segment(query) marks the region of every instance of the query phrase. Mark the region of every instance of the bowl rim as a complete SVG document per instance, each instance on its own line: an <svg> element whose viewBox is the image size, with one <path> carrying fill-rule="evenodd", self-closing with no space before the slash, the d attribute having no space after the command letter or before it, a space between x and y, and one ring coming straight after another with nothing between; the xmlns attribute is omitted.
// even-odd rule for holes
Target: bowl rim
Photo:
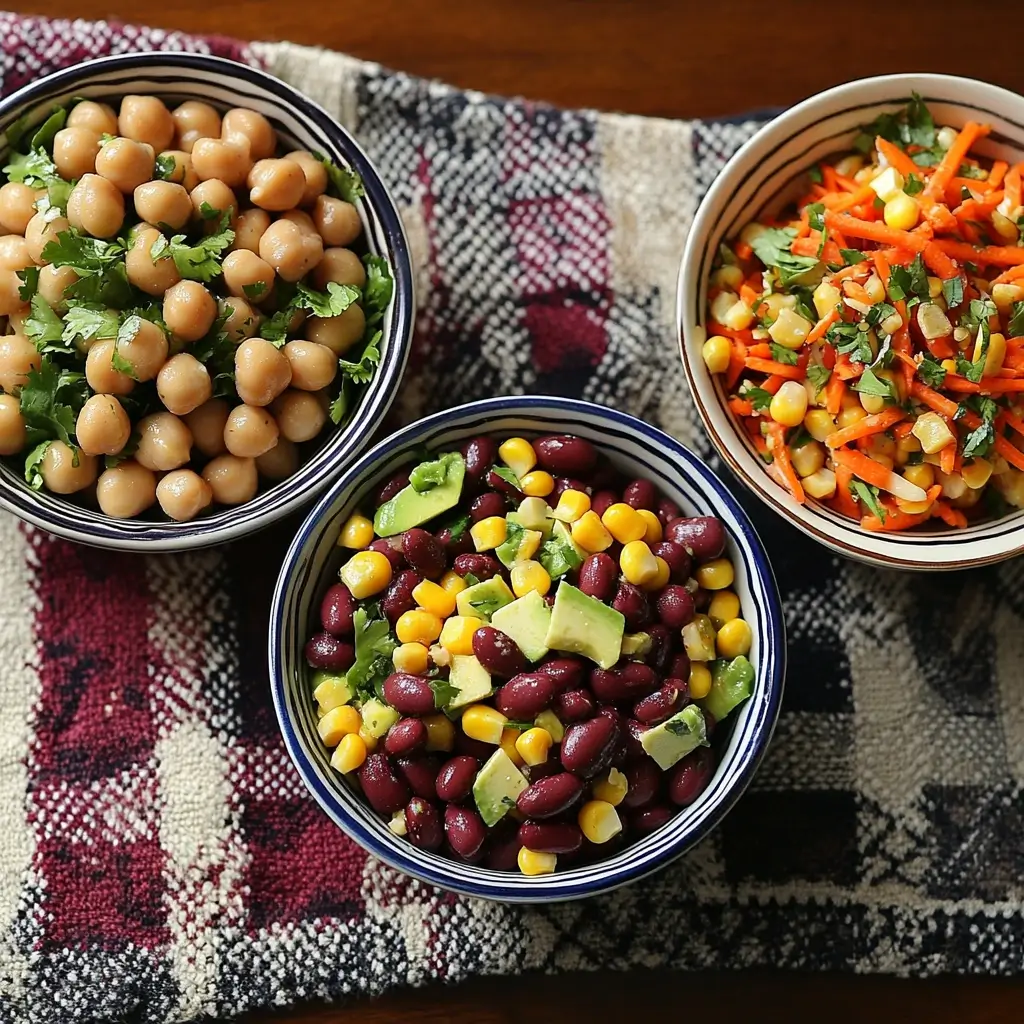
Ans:
<svg viewBox="0 0 1024 1024"><path fill-rule="evenodd" d="M876 100L879 105L905 99L912 90L923 91L930 84L948 89L980 90L992 104L1018 111L1002 115L1019 126L1024 125L1024 95L979 79L931 72L907 72L854 79L822 90L777 114L758 129L727 161L701 200L686 239L677 276L676 301L676 339L687 382L703 426L719 455L745 486L778 515L806 535L839 554L871 565L915 571L946 571L985 566L1003 561L1024 551L1024 515L1020 512L1009 515L1018 522L994 538L964 536L964 530L938 531L934 534L915 535L920 541L900 544L889 535L857 530L855 544L851 525L851 541L839 537L824 524L817 525L804 516L788 495L763 471L753 474L733 450L739 443L738 428L731 413L727 414L714 383L703 374L695 346L687 345L688 334L706 332L702 323L692 324L687 313L697 298L697 270L704 254L705 240L713 223L734 195L739 184L731 179L754 156L786 138L792 122L820 110L822 116L839 101L882 86L891 89L892 96ZM928 556L930 537L959 543L965 553L938 558ZM721 411L729 424L724 437L716 425L710 405ZM942 98L943 105L971 109L968 101ZM1016 546L1004 543L992 551L992 545L1015 533L1020 539ZM797 133L799 137L814 132L814 124ZM983 547L987 550L972 555L971 549ZM989 520L983 525L990 527L1001 520Z"/></svg>
<svg viewBox="0 0 1024 1024"><path fill-rule="evenodd" d="M395 401L410 354L415 316L415 291L410 247L396 203L374 164L349 131L323 107L286 82L260 68L219 56L171 51L140 51L100 57L63 68L25 85L0 101L0 122L6 122L18 108L43 102L55 91L88 84L98 75L121 70L144 77L147 71L179 69L194 72L216 71L257 89L292 108L314 124L345 162L361 175L366 194L362 200L366 219L377 228L394 282L388 343L372 387L357 410L358 420L349 424L349 441L337 452L328 455L308 480L301 477L313 460L300 467L294 476L266 490L242 505L226 507L214 518L175 523L107 518L74 526L66 521L66 497L54 496L61 510L41 506L34 493L20 488L0 476L0 508L56 536L90 546L147 553L196 550L232 541L259 531L308 504L329 485L345 465L364 451ZM329 438L313 458L319 458L343 438L341 431ZM261 500L281 487L270 508Z"/></svg>
<svg viewBox="0 0 1024 1024"><path fill-rule="evenodd" d="M785 623L780 592L764 547L749 517L721 480L694 454L670 435L630 415L608 407L576 399L529 395L482 399L423 417L399 430L369 450L334 482L299 528L285 556L275 585L270 617L268 663L273 703L286 749L304 784L327 815L355 842L388 865L429 884L469 896L513 903L551 902L585 897L608 891L657 871L693 848L720 824L750 783L772 738L782 701L787 657ZM704 819L677 837L673 844L648 863L638 866L624 865L605 879L562 884L556 893L547 891L543 878L509 893L501 883L483 879L478 883L452 882L444 869L424 865L407 857L400 841L380 838L353 820L341 796L321 781L288 713L282 643L284 606L305 549L317 536L321 521L327 516L342 491L357 487L380 460L412 439L468 418L541 415L554 411L595 415L620 428L667 447L672 459L680 461L713 506L724 506L739 525L748 555L743 561L769 598L763 611L769 648L757 670L764 683L755 730L738 763L731 784ZM570 872L550 877L565 878Z"/></svg>

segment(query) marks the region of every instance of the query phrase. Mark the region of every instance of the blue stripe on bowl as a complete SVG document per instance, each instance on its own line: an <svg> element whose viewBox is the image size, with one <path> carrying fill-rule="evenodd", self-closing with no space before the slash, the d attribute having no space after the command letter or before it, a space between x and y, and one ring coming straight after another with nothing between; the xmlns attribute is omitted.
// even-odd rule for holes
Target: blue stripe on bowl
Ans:
<svg viewBox="0 0 1024 1024"><path fill-rule="evenodd" d="M55 73L12 94L0 104L0 132L23 113L32 121L43 118L52 106L78 96L110 100L132 92L154 93L177 102L188 98L201 99L218 107L249 106L266 115L284 139L297 148L315 149L361 174L367 195L358 205L369 250L388 258L395 281L395 297L383 321L382 359L373 383L362 394L354 415L291 478L267 489L242 506L221 509L193 522L177 523L152 520L117 520L54 495L31 491L17 472L0 463L0 506L59 536L90 545L151 552L199 548L236 539L262 528L310 503L369 444L396 396L408 358L414 315L413 281L406 237L397 209L377 171L354 139L322 108L286 84L262 71L221 58L195 54L143 53L106 57ZM6 156L7 145L0 140L0 156Z"/></svg>
<svg viewBox="0 0 1024 1024"><path fill-rule="evenodd" d="M691 848L721 820L748 783L771 736L781 700L785 663L785 638L778 591L762 545L744 512L719 480L695 456L668 435L628 415L590 403L546 397L493 398L437 414L409 426L375 447L347 470L307 518L289 549L276 587L272 609L269 662L275 708L288 751L308 788L331 818L355 840L384 861L427 882L470 895L506 901L529 902L576 898L611 889L650 873ZM371 491L423 448L442 450L483 432L496 434L570 432L589 438L630 473L660 481L664 492L690 514L721 515L731 535L730 552L737 569L736 589L755 633L751 656L758 670L753 697L738 711L713 782L701 797L662 829L603 862L536 879L462 864L420 850L393 835L353 788L329 767L329 754L320 741L302 649L322 595L339 562L335 540L342 523Z"/></svg>

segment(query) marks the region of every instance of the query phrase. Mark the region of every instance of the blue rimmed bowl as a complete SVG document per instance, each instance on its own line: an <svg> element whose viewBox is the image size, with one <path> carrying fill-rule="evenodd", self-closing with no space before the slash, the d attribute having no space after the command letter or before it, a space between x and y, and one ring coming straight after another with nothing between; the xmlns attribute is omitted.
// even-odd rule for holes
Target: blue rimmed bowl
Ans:
<svg viewBox="0 0 1024 1024"><path fill-rule="evenodd" d="M357 202L368 250L389 260L394 280L394 297L382 323L381 360L372 383L364 389L348 422L335 430L295 474L241 506L225 508L190 522L115 519L56 495L31 490L16 470L0 463L0 506L29 522L64 538L95 546L150 552L201 548L234 540L260 529L312 502L370 443L397 394L410 349L414 314L413 280L408 245L397 208L377 170L350 134L325 110L288 85L262 71L221 58L186 53L135 53L102 58L62 70L20 89L0 103L0 159L5 164L8 148L2 132L22 115L32 124L45 118L53 106L80 97L114 102L127 93L157 94L172 106L189 99L205 101L222 111L242 105L266 115L289 148L315 149L362 176L366 196Z"/></svg>
<svg viewBox="0 0 1024 1024"><path fill-rule="evenodd" d="M771 736L782 696L785 661L785 635L779 594L764 550L746 514L720 481L698 458L669 436L631 416L591 403L551 397L490 398L430 416L406 427L371 450L345 471L306 519L287 553L275 590L271 618L269 662L273 698L285 744L305 784L326 813L356 842L388 864L431 884L468 895L510 902L536 902L579 898L607 891L649 874L693 847L721 821L752 778ZM689 515L715 515L724 520L730 539L727 551L736 568L735 589L754 632L751 660L757 669L753 696L736 711L712 782L693 805L679 811L667 825L604 861L544 876L530 877L463 864L417 848L392 834L355 788L329 766L329 752L319 740L310 671L303 657L304 642L318 626L318 609L325 589L335 580L341 556L335 543L342 523L381 484L425 448L435 451L459 447L467 439L482 434L535 436L549 433L572 433L592 441L624 474L652 479Z"/></svg>

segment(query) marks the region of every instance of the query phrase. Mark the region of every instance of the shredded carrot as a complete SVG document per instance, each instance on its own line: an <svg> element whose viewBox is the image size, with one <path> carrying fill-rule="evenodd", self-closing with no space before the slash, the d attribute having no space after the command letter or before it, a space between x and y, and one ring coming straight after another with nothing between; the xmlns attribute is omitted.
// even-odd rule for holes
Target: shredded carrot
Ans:
<svg viewBox="0 0 1024 1024"><path fill-rule="evenodd" d="M892 476L892 471L869 457L859 452L847 449L833 449L832 458L837 464L846 466L855 476L872 485L887 490Z"/></svg>
<svg viewBox="0 0 1024 1024"><path fill-rule="evenodd" d="M790 492L798 503L805 503L805 494L799 477L792 464L789 451L785 439L785 429L782 424L771 422L767 426L766 440L769 452L773 457L773 465L781 477L781 482Z"/></svg>
<svg viewBox="0 0 1024 1024"><path fill-rule="evenodd" d="M761 294L761 289L756 289L751 287L745 282L740 289L739 296L741 301L750 308L754 308L755 304L759 301Z"/></svg>
<svg viewBox="0 0 1024 1024"><path fill-rule="evenodd" d="M925 198L934 200L942 196L947 186L957 172L974 143L980 138L988 134L990 129L973 121L968 121L946 152L927 183L922 194Z"/></svg>
<svg viewBox="0 0 1024 1024"><path fill-rule="evenodd" d="M950 526L956 528L961 528L966 527L967 523L966 516L959 510L954 508L944 501L937 501L933 503L932 511L934 515L941 519Z"/></svg>
<svg viewBox="0 0 1024 1024"><path fill-rule="evenodd" d="M789 365L772 360L748 356L745 360L745 368L764 373L777 375L792 380L802 380L805 376L805 370L798 365Z"/></svg>
<svg viewBox="0 0 1024 1024"><path fill-rule="evenodd" d="M754 410L751 402L734 396L728 400L728 405L731 411L736 415L742 417L752 416Z"/></svg>
<svg viewBox="0 0 1024 1024"><path fill-rule="evenodd" d="M892 433L897 442L910 434L912 430L913 424L909 422L904 421L896 424L892 429Z"/></svg>
<svg viewBox="0 0 1024 1024"><path fill-rule="evenodd" d="M773 395L777 393L786 379L777 375L773 375L766 378L761 386L763 390Z"/></svg>
<svg viewBox="0 0 1024 1024"><path fill-rule="evenodd" d="M730 356L726 379L726 387L731 391L736 385L743 373L746 355L746 346L736 338L731 338Z"/></svg>
<svg viewBox="0 0 1024 1024"><path fill-rule="evenodd" d="M972 262L976 264L1000 266L1018 266L1024 263L1024 247L1014 246L975 246L949 239L936 239L933 244L945 254L963 262Z"/></svg>
<svg viewBox="0 0 1024 1024"><path fill-rule="evenodd" d="M1006 173L1005 178L1004 191L1009 209L1015 209L1021 205L1022 191L1022 177L1021 166L1019 163Z"/></svg>
<svg viewBox="0 0 1024 1024"><path fill-rule="evenodd" d="M761 358L770 358L771 354L771 345L766 342L760 342L747 347L746 351L746 355Z"/></svg>
<svg viewBox="0 0 1024 1024"><path fill-rule="evenodd" d="M826 228L834 223L836 228L843 231L846 235L878 242L884 244L909 249L915 252L923 252L930 239L925 234L891 228L883 223L871 222L844 215L836 215L826 211L825 218Z"/></svg>
<svg viewBox="0 0 1024 1024"><path fill-rule="evenodd" d="M893 167L905 178L912 174L920 178L922 174L922 168L915 164L912 159L897 146L879 135L875 140L876 149L888 164Z"/></svg>
<svg viewBox="0 0 1024 1024"><path fill-rule="evenodd" d="M845 381L859 377L863 371L863 366L852 362L848 354L844 353L836 357L837 358L834 370L834 375Z"/></svg>
<svg viewBox="0 0 1024 1024"><path fill-rule="evenodd" d="M955 470L955 464L957 449L956 441L952 441L943 448L939 453L941 471L947 475L952 474Z"/></svg>
<svg viewBox="0 0 1024 1024"><path fill-rule="evenodd" d="M857 519L860 514L859 506L853 497L850 485L853 475L850 469L844 465L838 464L835 470L837 489L833 507L842 514L850 518Z"/></svg>
<svg viewBox="0 0 1024 1024"><path fill-rule="evenodd" d="M1004 179L1009 168L1007 162L1000 160L996 160L991 167L987 181L990 186L994 189L998 188Z"/></svg>
<svg viewBox="0 0 1024 1024"><path fill-rule="evenodd" d="M806 339L806 344L813 344L823 337L831 326L839 320L839 315L838 310L832 309L826 316L821 318L815 325L809 333Z"/></svg>
<svg viewBox="0 0 1024 1024"><path fill-rule="evenodd" d="M843 290L850 298L869 306L873 305L872 299L862 285L853 280L848 280L843 282Z"/></svg>
<svg viewBox="0 0 1024 1024"><path fill-rule="evenodd" d="M1017 265L1012 267L993 279L992 284L1003 283L1008 283L1024 277L1024 265Z"/></svg>
<svg viewBox="0 0 1024 1024"><path fill-rule="evenodd" d="M742 261L746 261L750 259L753 254L753 249L749 244L743 241L737 241L734 247L735 255Z"/></svg>
<svg viewBox="0 0 1024 1024"><path fill-rule="evenodd" d="M904 410L898 407L892 407L877 414L869 415L852 425L836 431L826 437L825 444L830 448L840 448L859 439L868 437L885 431L905 418L907 414Z"/></svg>
<svg viewBox="0 0 1024 1024"><path fill-rule="evenodd" d="M837 374L833 372L829 379L825 390L826 408L830 415L834 416L839 413L846 390L846 386L844 380Z"/></svg>
<svg viewBox="0 0 1024 1024"><path fill-rule="evenodd" d="M959 270L949 257L933 241L927 244L923 251L923 257L926 264L934 273L944 281L959 276Z"/></svg>
<svg viewBox="0 0 1024 1024"><path fill-rule="evenodd" d="M872 514L865 516L861 519L861 527L870 532L897 532L907 530L927 522L932 515L931 510L918 514L910 514L891 509L887 509L884 523Z"/></svg>
<svg viewBox="0 0 1024 1024"><path fill-rule="evenodd" d="M791 250L794 255L817 257L822 244L820 232L816 231L805 237L797 238L792 242Z"/></svg>
<svg viewBox="0 0 1024 1024"><path fill-rule="evenodd" d="M1024 392L1024 379L1016 377L1011 378L995 377L982 377L978 383L972 382L963 377L948 373L943 386L950 391L969 394L999 394Z"/></svg>
<svg viewBox="0 0 1024 1024"><path fill-rule="evenodd" d="M875 193L868 185L854 192L845 194L828 194L821 200L826 209L836 213L843 212L872 201Z"/></svg>

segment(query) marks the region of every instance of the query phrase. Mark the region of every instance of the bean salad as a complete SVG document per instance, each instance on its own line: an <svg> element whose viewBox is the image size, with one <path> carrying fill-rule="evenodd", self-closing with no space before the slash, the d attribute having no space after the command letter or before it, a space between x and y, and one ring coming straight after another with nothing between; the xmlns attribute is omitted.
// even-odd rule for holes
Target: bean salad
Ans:
<svg viewBox="0 0 1024 1024"><path fill-rule="evenodd" d="M713 776L725 718L753 692L752 629L741 613L723 523L715 517L686 517L648 479L625 479L589 441L569 434L537 438L477 436L457 450L438 452L385 482L370 505L344 522L337 543L344 553L338 579L323 596L318 627L305 646L320 734L334 769L356 786L393 833L424 849L490 868L539 875L605 857L657 829L700 795Z"/></svg>

